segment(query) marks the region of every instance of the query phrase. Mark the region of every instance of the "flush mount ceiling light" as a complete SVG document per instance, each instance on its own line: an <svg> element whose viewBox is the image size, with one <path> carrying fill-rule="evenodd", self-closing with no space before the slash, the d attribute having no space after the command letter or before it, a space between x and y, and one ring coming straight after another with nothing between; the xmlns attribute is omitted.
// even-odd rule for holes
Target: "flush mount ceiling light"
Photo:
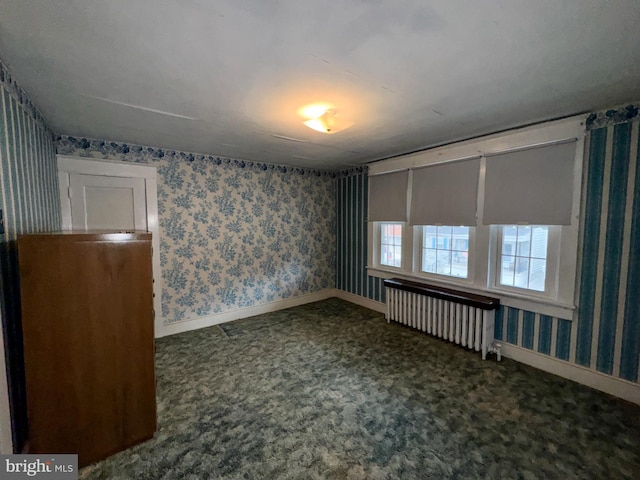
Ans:
<svg viewBox="0 0 640 480"><path fill-rule="evenodd" d="M350 127L352 123L340 117L336 109L333 105L325 104L311 104L301 108L299 111L300 115L308 119L302 123L312 129L322 133L333 134Z"/></svg>
<svg viewBox="0 0 640 480"><path fill-rule="evenodd" d="M336 122L335 120L336 114L335 110L331 109L326 111L321 115L303 122L308 127L320 132L329 134L334 133L335 129Z"/></svg>

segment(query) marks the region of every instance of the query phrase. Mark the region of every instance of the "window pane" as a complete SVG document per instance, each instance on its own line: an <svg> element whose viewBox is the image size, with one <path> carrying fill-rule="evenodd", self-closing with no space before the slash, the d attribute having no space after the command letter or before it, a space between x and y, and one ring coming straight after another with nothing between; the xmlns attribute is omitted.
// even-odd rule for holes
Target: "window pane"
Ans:
<svg viewBox="0 0 640 480"><path fill-rule="evenodd" d="M537 226L533 228L532 234L531 253L531 257L536 258L542 259L546 259L547 255L548 237L548 226Z"/></svg>
<svg viewBox="0 0 640 480"><path fill-rule="evenodd" d="M422 271L429 273L466 278L468 277L469 243L470 228L465 226L432 226L423 226L423 244Z"/></svg>
<svg viewBox="0 0 640 480"><path fill-rule="evenodd" d="M528 225L519 225L521 226L517 226L517 232L518 236L522 238L524 240L528 240L529 237L531 232L531 227Z"/></svg>
<svg viewBox="0 0 640 480"><path fill-rule="evenodd" d="M516 255L521 256L528 257L530 254L530 246L531 230L529 226L518 226L517 229L517 248Z"/></svg>
<svg viewBox="0 0 640 480"><path fill-rule="evenodd" d="M468 251L469 239L469 227L454 227L452 233L452 239L453 244L452 249L457 250L464 251Z"/></svg>
<svg viewBox="0 0 640 480"><path fill-rule="evenodd" d="M517 228L512 226L504 226L502 229L502 255L514 255L516 248L515 248L517 240Z"/></svg>
<svg viewBox="0 0 640 480"><path fill-rule="evenodd" d="M389 244L390 242L390 234L388 225L384 224L381 227L381 240L382 244Z"/></svg>
<svg viewBox="0 0 640 480"><path fill-rule="evenodd" d="M423 242L423 247L426 248L436 248L437 243L437 239L435 231L431 233L426 232L426 228L425 226L425 230Z"/></svg>
<svg viewBox="0 0 640 480"><path fill-rule="evenodd" d="M529 278L529 258L520 257L516 257L515 272L514 282L514 286L522 288L528 288Z"/></svg>
<svg viewBox="0 0 640 480"><path fill-rule="evenodd" d="M514 284L515 257L511 256L502 256L501 266L500 283L503 285L513 286Z"/></svg>
<svg viewBox="0 0 640 480"><path fill-rule="evenodd" d="M516 255L519 256L525 257L529 257L530 253L530 241L528 240L523 240L524 237L518 237L517 250Z"/></svg>
<svg viewBox="0 0 640 480"><path fill-rule="evenodd" d="M399 239L401 237L402 233L402 225L400 224L392 224L391 227L393 236Z"/></svg>
<svg viewBox="0 0 640 480"><path fill-rule="evenodd" d="M451 275L456 277L467 278L468 274L468 252L462 252L456 251L452 253Z"/></svg>
<svg viewBox="0 0 640 480"><path fill-rule="evenodd" d="M548 236L548 226L522 226L508 225L502 227L502 251L500 267L500 284L520 288L538 291L544 291L545 287L546 263Z"/></svg>
<svg viewBox="0 0 640 480"><path fill-rule="evenodd" d="M383 244L382 246L381 244L381 252L380 263L384 265L388 265L389 253L388 249L389 250L388 246Z"/></svg>
<svg viewBox="0 0 640 480"><path fill-rule="evenodd" d="M383 265L398 267L401 265L402 235L402 224L395 224L385 223L380 225L380 264Z"/></svg>
<svg viewBox="0 0 640 480"><path fill-rule="evenodd" d="M399 246L395 246L394 249L393 262L394 260L393 266L398 267L402 266L401 265L401 247Z"/></svg>
<svg viewBox="0 0 640 480"><path fill-rule="evenodd" d="M436 260L437 262L436 253L436 249L423 249L422 268L423 272L436 273Z"/></svg>
<svg viewBox="0 0 640 480"><path fill-rule="evenodd" d="M437 267L436 272L440 274L451 275L451 252L446 250L437 250Z"/></svg>
<svg viewBox="0 0 640 480"><path fill-rule="evenodd" d="M435 236L437 232L437 227L435 226L424 226L423 229L426 235L427 234Z"/></svg>
<svg viewBox="0 0 640 480"><path fill-rule="evenodd" d="M540 291L545 291L545 278L546 260L535 259L531 259L530 263L529 280L529 288L533 290Z"/></svg>
<svg viewBox="0 0 640 480"><path fill-rule="evenodd" d="M437 229L437 233L439 237L446 237L450 238L452 234L452 227L450 226L438 226Z"/></svg>
<svg viewBox="0 0 640 480"><path fill-rule="evenodd" d="M517 226L513 225L505 225L503 228L503 234L506 236L514 237L514 240L517 234Z"/></svg>
<svg viewBox="0 0 640 480"><path fill-rule="evenodd" d="M444 226L439 226L438 229L438 239L442 246L439 247L449 251L452 247L452 227Z"/></svg>

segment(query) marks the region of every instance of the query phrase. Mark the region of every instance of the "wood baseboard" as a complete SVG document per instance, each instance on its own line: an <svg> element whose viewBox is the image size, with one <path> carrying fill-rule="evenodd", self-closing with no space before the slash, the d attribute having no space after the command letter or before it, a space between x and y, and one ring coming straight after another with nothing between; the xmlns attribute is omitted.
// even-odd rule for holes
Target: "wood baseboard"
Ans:
<svg viewBox="0 0 640 480"><path fill-rule="evenodd" d="M327 299L335 296L335 289L326 289L321 291L255 306L237 309L230 311L212 315L182 321L163 325L159 332L156 333L156 338L167 336L207 327L253 316L276 311L318 301Z"/></svg>
<svg viewBox="0 0 640 480"><path fill-rule="evenodd" d="M517 346L502 342L502 355L513 360L532 366L539 369L568 379L633 403L640 405L640 384L634 383L589 369L582 366L554 358Z"/></svg>

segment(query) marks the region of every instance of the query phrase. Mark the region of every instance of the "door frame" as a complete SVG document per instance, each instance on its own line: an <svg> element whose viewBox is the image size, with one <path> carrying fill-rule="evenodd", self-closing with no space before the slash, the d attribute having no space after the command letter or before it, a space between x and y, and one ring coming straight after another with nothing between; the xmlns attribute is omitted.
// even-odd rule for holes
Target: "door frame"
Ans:
<svg viewBox="0 0 640 480"><path fill-rule="evenodd" d="M154 309L155 313L154 328L156 338L162 336L163 325L161 296L162 290L162 280L160 260L160 234L157 195L157 169L152 166L62 155L57 155L58 176L60 192L61 214L61 224L63 230L72 230L72 224L69 174L77 174L132 178L141 178L145 180L145 189L147 212L147 229L152 235L152 262L154 283L153 287L154 295Z"/></svg>

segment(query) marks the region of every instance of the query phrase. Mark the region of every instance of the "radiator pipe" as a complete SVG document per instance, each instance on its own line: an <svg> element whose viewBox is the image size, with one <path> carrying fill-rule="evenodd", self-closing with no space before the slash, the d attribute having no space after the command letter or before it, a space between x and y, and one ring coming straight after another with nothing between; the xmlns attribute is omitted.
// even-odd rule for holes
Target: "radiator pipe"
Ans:
<svg viewBox="0 0 640 480"><path fill-rule="evenodd" d="M489 351L496 354L497 356L497 361L501 361L502 355L501 357L501 352L502 344L498 342L494 342L491 347Z"/></svg>

